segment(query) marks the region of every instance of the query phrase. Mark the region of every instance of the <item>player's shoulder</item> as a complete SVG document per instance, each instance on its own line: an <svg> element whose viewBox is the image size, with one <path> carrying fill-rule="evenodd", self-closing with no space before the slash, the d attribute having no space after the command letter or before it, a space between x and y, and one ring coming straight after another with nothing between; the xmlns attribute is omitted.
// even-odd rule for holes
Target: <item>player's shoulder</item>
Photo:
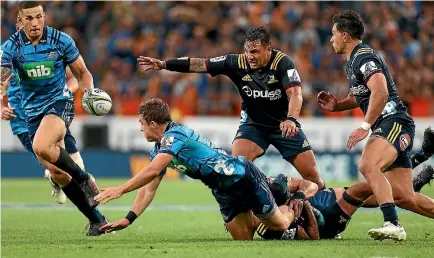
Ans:
<svg viewBox="0 0 434 258"><path fill-rule="evenodd" d="M68 45L72 41L72 37L68 34L65 32L61 31L49 26L46 26L47 32L47 39L50 44L59 45Z"/></svg>
<svg viewBox="0 0 434 258"><path fill-rule="evenodd" d="M355 50L354 49L354 53L352 57L352 62L354 67L357 67L363 65L363 62L366 60L378 60L378 56L374 50L369 45L365 44L359 44Z"/></svg>
<svg viewBox="0 0 434 258"><path fill-rule="evenodd" d="M294 64L291 58L285 53L279 50L275 49L271 50L273 51L274 58L271 64L270 69L273 70L279 70L281 69L286 70L290 67L294 67Z"/></svg>

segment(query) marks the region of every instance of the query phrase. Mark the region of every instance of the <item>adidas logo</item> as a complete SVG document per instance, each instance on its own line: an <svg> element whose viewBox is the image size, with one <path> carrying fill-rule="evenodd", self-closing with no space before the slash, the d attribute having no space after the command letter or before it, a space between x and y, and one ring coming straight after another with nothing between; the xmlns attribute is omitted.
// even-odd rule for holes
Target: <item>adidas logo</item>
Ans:
<svg viewBox="0 0 434 258"><path fill-rule="evenodd" d="M383 133L381 128L379 128L375 130L374 133Z"/></svg>
<svg viewBox="0 0 434 258"><path fill-rule="evenodd" d="M242 79L242 81L252 81L252 80L249 74L245 75Z"/></svg>
<svg viewBox="0 0 434 258"><path fill-rule="evenodd" d="M304 140L302 147L303 148L305 148L309 146L309 144L307 140Z"/></svg>

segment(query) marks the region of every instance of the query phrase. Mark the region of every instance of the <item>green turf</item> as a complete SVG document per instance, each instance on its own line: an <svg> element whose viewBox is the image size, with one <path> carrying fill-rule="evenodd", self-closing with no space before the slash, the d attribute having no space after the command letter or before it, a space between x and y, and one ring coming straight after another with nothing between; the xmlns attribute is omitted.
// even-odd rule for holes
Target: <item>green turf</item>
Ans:
<svg viewBox="0 0 434 258"><path fill-rule="evenodd" d="M76 258L93 257L223 257L434 257L434 224L432 220L407 212L399 212L400 220L405 225L408 235L408 242L396 243L392 241L375 242L368 238L366 233L369 228L380 226L382 219L381 213L377 210L359 212L352 220L347 230L342 234L343 240L285 242L281 241L268 241L236 242L231 240L230 235L224 232L222 220L218 211L161 211L155 210L146 212L129 229L95 238L84 237L86 220L78 213L72 210L24 210L2 209L2 257L72 257ZM199 183L188 181L167 181L162 183L155 200L154 204L166 205L217 205L208 189ZM8 180L2 180L2 195L1 199L3 204L52 204L47 182L40 180ZM102 210L109 219L114 220L124 216L128 210L128 206L122 211L107 210L102 206ZM130 205L135 194L131 194L112 203ZM121 180L99 180L100 186L113 186L123 181ZM434 197L434 187L427 187L424 192ZM329 184L329 186L343 186L348 184Z"/></svg>

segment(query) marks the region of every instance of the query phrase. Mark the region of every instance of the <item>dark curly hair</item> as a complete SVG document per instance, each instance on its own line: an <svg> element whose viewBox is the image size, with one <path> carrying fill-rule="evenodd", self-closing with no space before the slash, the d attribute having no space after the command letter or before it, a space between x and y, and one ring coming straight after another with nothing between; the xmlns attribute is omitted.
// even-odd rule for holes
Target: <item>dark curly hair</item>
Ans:
<svg viewBox="0 0 434 258"><path fill-rule="evenodd" d="M266 28L262 27L264 26L260 26L249 30L246 35L245 40L248 41L254 41L258 40L260 41L262 45L267 45L271 44L271 37Z"/></svg>
<svg viewBox="0 0 434 258"><path fill-rule="evenodd" d="M152 122L153 121L157 123L158 124L162 124L172 121L170 112L169 105L161 99L157 98L152 98L141 103L138 108L138 115L142 116L143 119L148 123Z"/></svg>
<svg viewBox="0 0 434 258"><path fill-rule="evenodd" d="M350 10L346 10L339 13L333 16L332 22L336 24L336 28L341 32L345 32L349 33L352 38L356 38L360 40L363 38L364 34L364 26L363 21L360 15L356 12Z"/></svg>

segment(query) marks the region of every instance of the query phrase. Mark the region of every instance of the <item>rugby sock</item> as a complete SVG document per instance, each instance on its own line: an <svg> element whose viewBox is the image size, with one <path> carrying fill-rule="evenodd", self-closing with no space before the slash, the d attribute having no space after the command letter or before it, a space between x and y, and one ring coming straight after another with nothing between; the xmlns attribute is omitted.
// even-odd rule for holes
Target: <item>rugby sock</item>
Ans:
<svg viewBox="0 0 434 258"><path fill-rule="evenodd" d="M79 183L89 178L89 175L80 168L69 155L65 149L60 147L60 152L58 160L54 163L53 164L62 170L66 172L74 179Z"/></svg>
<svg viewBox="0 0 434 258"><path fill-rule="evenodd" d="M89 220L89 221L93 223L97 223L105 220L104 216L100 213L98 209L90 207L88 202L84 193L78 184L74 179L71 179L70 183L62 188L65 194Z"/></svg>
<svg viewBox="0 0 434 258"><path fill-rule="evenodd" d="M423 152L419 151L411 157L412 166L413 170L415 168L422 163L429 159L430 156Z"/></svg>
<svg viewBox="0 0 434 258"><path fill-rule="evenodd" d="M383 213L384 220L385 222L388 221L392 223L396 226L397 226L398 222L398 218L396 210L395 205L394 203L384 203L380 205L380 208Z"/></svg>

